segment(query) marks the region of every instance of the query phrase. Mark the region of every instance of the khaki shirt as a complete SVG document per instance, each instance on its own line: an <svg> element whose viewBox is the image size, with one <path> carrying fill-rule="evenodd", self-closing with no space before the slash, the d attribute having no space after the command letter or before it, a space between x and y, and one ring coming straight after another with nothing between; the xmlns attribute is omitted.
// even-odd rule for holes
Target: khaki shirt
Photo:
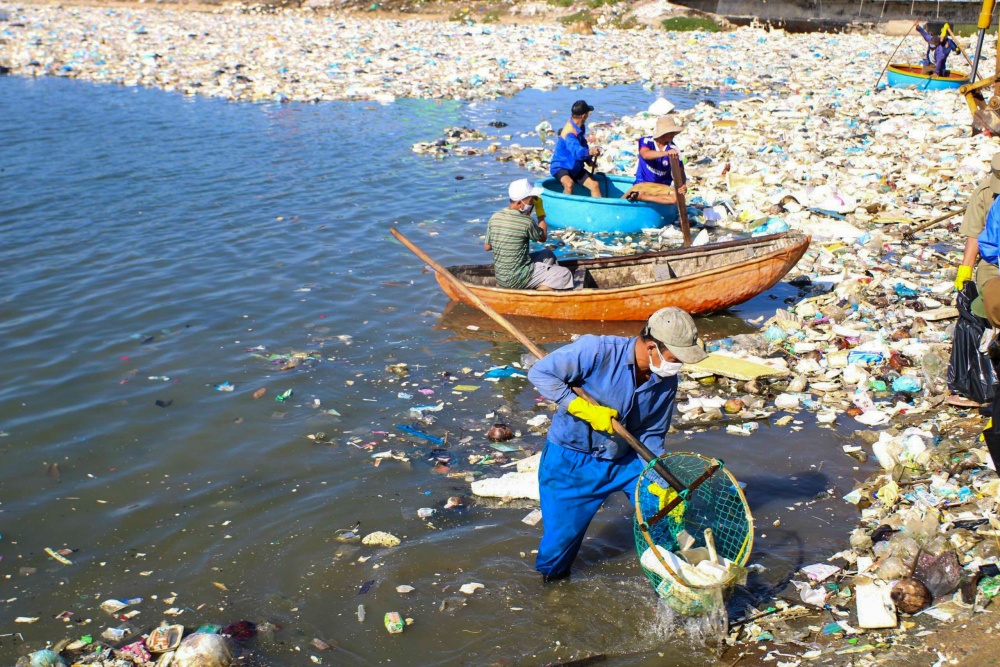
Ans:
<svg viewBox="0 0 1000 667"><path fill-rule="evenodd" d="M993 203L994 197L990 187L990 177L988 176L981 184L976 187L971 196L965 212L959 233L968 238L977 238L984 229L988 212ZM989 264L981 260L976 265L975 278L980 294L986 281L1000 275L1000 271L997 266Z"/></svg>
<svg viewBox="0 0 1000 667"><path fill-rule="evenodd" d="M976 187L971 196L965 212L959 233L968 238L977 238L984 231L987 214L993 202L993 194L990 188L990 177L988 177Z"/></svg>

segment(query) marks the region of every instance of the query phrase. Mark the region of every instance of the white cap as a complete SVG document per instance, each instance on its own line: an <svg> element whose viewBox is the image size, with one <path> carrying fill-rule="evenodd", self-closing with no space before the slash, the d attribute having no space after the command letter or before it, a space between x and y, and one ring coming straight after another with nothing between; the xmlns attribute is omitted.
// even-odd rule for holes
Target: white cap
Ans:
<svg viewBox="0 0 1000 667"><path fill-rule="evenodd" d="M542 195L543 190L541 187L535 186L526 179L521 179L511 183L508 190L510 201L519 201L529 197Z"/></svg>

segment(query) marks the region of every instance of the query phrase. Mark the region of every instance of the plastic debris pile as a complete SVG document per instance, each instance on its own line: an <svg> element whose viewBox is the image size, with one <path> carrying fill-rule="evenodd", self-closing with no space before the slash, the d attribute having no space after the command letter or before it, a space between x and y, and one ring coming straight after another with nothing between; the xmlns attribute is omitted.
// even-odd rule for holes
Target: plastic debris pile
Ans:
<svg viewBox="0 0 1000 667"><path fill-rule="evenodd" d="M64 639L51 648L34 651L19 658L15 667L75 667L84 665L98 667L167 667L232 667L241 661L235 656L259 637L267 642L277 628L270 624L258 624L248 621L240 621L224 627L210 624L201 626L195 631L188 633L183 625L166 623L147 632L141 632L127 621L115 627L109 627L98 638L88 634L74 640ZM113 615L132 605L111 598L100 606Z"/></svg>
<svg viewBox="0 0 1000 667"><path fill-rule="evenodd" d="M895 39L879 35L798 36L747 28L725 33L659 33L665 37L652 39L649 31L602 27L593 34L574 34L572 25L492 25L414 20L383 20L295 9L249 12L239 5L209 13L152 9L112 9L26 5L12 8L8 21L0 25L0 64L13 74L61 76L252 101L310 101L360 99L387 103L402 97L433 99L488 99L530 88L550 89L560 85L602 86L640 82L647 86L680 85L716 88L720 85L757 94L769 89L810 96L822 102L842 95L837 106L824 105L822 111L847 120L854 104L838 86L860 95L897 44ZM800 124L822 124L831 120L819 115L805 117L795 106L773 110L768 116ZM790 136L775 148L792 151L797 142ZM912 56L924 51L916 36L909 47ZM844 147L838 143L829 146L836 160ZM990 39L983 57L989 62L994 42ZM760 73L758 62L768 62L768 72Z"/></svg>
<svg viewBox="0 0 1000 667"><path fill-rule="evenodd" d="M853 243L860 241L868 258L888 232L964 207L969 194L984 176L996 146L986 136L970 137L968 109L961 98L949 91L915 93L904 89L886 89L874 94L845 77L840 86L798 94L789 81L740 100L708 104L672 113L685 128L676 139L689 176L688 211L694 223L712 230L712 240L727 240L732 233L759 235L798 229L819 241ZM432 144L416 144L414 150L419 153L478 155L491 153L547 176L554 140L551 125L545 120L534 130L508 140L488 133L456 139L460 148L438 141L444 149L431 150ZM650 134L665 100L661 98L644 111L609 122L589 124L590 141L603 149L596 166L605 174L635 174L638 138ZM554 236L573 249L588 255L632 253L678 246L682 236L673 226L628 238L623 235L597 236L572 230L555 230ZM925 248L903 261L911 265L933 250Z"/></svg>

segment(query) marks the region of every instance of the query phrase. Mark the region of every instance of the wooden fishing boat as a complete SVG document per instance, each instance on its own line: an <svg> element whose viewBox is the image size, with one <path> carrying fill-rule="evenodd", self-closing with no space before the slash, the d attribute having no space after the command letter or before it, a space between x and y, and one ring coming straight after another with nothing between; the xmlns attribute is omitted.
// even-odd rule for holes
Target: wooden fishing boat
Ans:
<svg viewBox="0 0 1000 667"><path fill-rule="evenodd" d="M631 321L647 319L656 310L669 306L677 306L693 314L704 314L723 310L747 301L775 285L799 260L808 248L810 237L797 232L778 234L654 253L604 259L567 260L560 263L573 271L577 289L562 291L515 290L497 287L492 265L465 265L448 267L449 271L467 285L472 292L499 313L555 319ZM455 300L470 303L445 278L435 275L446 295Z"/></svg>
<svg viewBox="0 0 1000 667"><path fill-rule="evenodd" d="M547 178L539 184L543 189L542 199L549 225L554 228L572 228L591 233L611 232L638 233L643 229L658 228L678 222L677 206L628 201L621 198L634 182L634 177L597 175L601 186L602 198L591 197L588 190L579 184L574 184L573 195L566 195L561 184L554 178Z"/></svg>
<svg viewBox="0 0 1000 667"><path fill-rule="evenodd" d="M923 74L921 65L895 64L890 64L887 69L888 85L892 87L916 87L923 90L936 90L957 89L970 81L968 76L958 72L949 72L947 76L942 77L931 74Z"/></svg>

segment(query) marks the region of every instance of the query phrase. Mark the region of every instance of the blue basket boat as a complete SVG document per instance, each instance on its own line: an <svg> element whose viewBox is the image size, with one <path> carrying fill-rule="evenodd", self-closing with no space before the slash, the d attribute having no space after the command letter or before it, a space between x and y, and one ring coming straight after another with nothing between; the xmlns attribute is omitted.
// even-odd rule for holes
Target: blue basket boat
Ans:
<svg viewBox="0 0 1000 667"><path fill-rule="evenodd" d="M924 90L941 90L956 89L969 82L968 76L957 72L949 72L947 76L942 77L931 74L923 74L921 65L892 64L887 68L888 86L893 87L914 87Z"/></svg>
<svg viewBox="0 0 1000 667"><path fill-rule="evenodd" d="M554 228L572 228L591 233L610 232L637 233L646 228L659 228L678 221L677 206L628 201L621 198L634 182L634 177L600 175L598 179L601 185L602 198L592 198L588 190L579 184L574 184L573 195L564 195L562 185L554 178L548 178L539 183L543 189L542 198L548 224Z"/></svg>

